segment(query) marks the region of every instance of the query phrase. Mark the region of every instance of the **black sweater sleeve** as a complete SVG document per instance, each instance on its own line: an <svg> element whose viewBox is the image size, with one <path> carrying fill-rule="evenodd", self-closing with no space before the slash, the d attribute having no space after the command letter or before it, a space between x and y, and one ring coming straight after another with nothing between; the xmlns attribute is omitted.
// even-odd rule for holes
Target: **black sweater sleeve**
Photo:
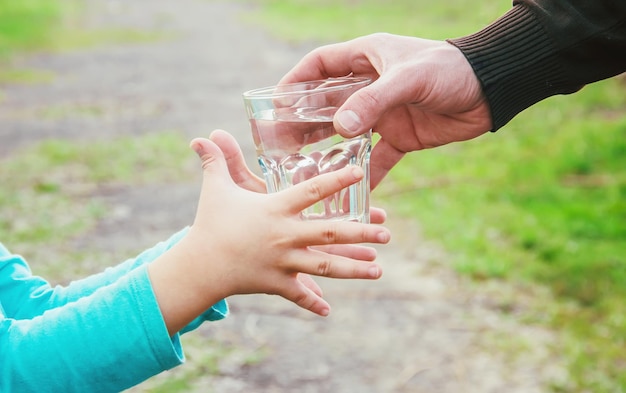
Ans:
<svg viewBox="0 0 626 393"><path fill-rule="evenodd" d="M469 36L448 40L465 54L481 83L490 106L494 132L523 110L548 97L559 94L568 94L579 90L586 84L614 76L626 70L626 0L514 0L512 9L500 18L482 30Z"/></svg>

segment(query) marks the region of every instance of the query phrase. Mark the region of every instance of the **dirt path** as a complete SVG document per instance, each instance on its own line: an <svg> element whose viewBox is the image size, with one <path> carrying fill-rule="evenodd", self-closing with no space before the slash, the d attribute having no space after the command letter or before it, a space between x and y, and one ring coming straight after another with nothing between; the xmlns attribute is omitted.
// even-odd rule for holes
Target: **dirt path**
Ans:
<svg viewBox="0 0 626 393"><path fill-rule="evenodd" d="M188 364L140 385L132 391L236 392L368 393L409 392L542 392L545 378L560 370L549 368L542 347L551 338L547 332L520 325L498 313L445 265L445 254L432 245L421 240L416 226L391 217L390 225L395 236L391 245L379 248L379 260L386 272L379 282L320 281L334 310L327 319L317 318L274 296L243 296L230 299L232 315L224 321L207 325L185 338ZM256 164L240 97L241 91L273 83L312 46L290 46L239 22L238 15L247 7L236 2L191 0L136 0L132 2L89 0L89 23L94 26L164 32L168 38L151 42L99 47L58 54L41 54L20 60L24 67L48 70L57 76L52 84L5 87L5 99L0 109L0 155L43 138L104 138L170 129L182 130L191 137L206 134L215 127L231 131L240 141L252 166ZM180 210L180 206L195 206L197 183L172 187L157 185L120 191L106 197L112 210L126 212L109 217L77 243L99 249L134 250L139 244L147 247L189 222L194 209ZM70 108L62 119L37 116L49 106ZM96 107L103 112L98 116L81 116L80 108Z"/></svg>

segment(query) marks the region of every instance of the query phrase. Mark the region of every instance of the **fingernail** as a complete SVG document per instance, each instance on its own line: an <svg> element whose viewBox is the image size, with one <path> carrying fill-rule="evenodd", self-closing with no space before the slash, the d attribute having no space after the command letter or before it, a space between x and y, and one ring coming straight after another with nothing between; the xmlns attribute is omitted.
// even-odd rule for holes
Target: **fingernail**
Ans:
<svg viewBox="0 0 626 393"><path fill-rule="evenodd" d="M352 166L351 168L351 172L355 179L358 179L364 176L363 169L357 166Z"/></svg>
<svg viewBox="0 0 626 393"><path fill-rule="evenodd" d="M191 141L190 145L191 149L195 151L198 154L200 154L201 148L200 143L194 139L194 140Z"/></svg>
<svg viewBox="0 0 626 393"><path fill-rule="evenodd" d="M324 317L328 316L330 311L329 309L325 308L320 311L320 315Z"/></svg>
<svg viewBox="0 0 626 393"><path fill-rule="evenodd" d="M378 278L380 274L380 269L377 267L379 266L371 266L368 271L369 276L373 278Z"/></svg>
<svg viewBox="0 0 626 393"><path fill-rule="evenodd" d="M390 239L389 233L383 231L383 232L378 233L377 238L377 240L381 243L387 243Z"/></svg>
<svg viewBox="0 0 626 393"><path fill-rule="evenodd" d="M353 111L349 110L345 110L337 114L337 120L341 127L350 133L357 133L361 125L361 121L358 115Z"/></svg>

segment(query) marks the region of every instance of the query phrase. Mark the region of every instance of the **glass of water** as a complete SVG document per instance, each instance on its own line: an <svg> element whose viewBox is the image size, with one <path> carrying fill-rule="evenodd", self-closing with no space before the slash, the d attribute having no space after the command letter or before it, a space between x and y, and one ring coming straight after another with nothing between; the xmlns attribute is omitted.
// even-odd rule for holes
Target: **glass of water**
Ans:
<svg viewBox="0 0 626 393"><path fill-rule="evenodd" d="M369 222L369 163L371 147L371 131L353 138L344 138L336 132L333 123L333 115L351 94L370 83L369 78L344 77L273 86L248 91L243 94L245 107L250 123L259 163L266 181L268 192L276 192L321 174L331 172L349 165L358 165L364 170L365 176L361 181L306 209L302 213L303 219L327 219Z"/></svg>

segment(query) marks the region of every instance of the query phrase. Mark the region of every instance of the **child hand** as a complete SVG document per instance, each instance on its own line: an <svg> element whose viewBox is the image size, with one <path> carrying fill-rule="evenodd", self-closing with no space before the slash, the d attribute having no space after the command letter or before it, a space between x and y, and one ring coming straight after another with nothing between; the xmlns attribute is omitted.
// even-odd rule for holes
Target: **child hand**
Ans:
<svg viewBox="0 0 626 393"><path fill-rule="evenodd" d="M195 139L191 145L201 158L204 172L201 194L195 220L185 237L151 264L148 269L153 289L168 331L173 334L221 299L237 294L265 293L279 295L319 315L327 315L331 307L321 298L321 290L307 274L337 278L378 279L382 273L380 267L371 262L375 257L375 253L364 258L363 251L354 251L357 243L387 243L390 238L389 230L373 224L332 221L303 221L299 213L305 208L362 179L363 173L360 168L353 167L316 177L286 190L272 194L251 191L237 186L229 174L226 159L219 146L208 139ZM253 179L248 185L255 188Z"/></svg>
<svg viewBox="0 0 626 393"><path fill-rule="evenodd" d="M265 182L251 171L246 164L243 154L239 145L233 136L225 131L221 130L216 130L211 133L209 139L219 146L224 155L228 168L231 177L236 184L245 189L261 193L266 193L266 187ZM327 252L345 256L352 258L366 260L374 260L376 256L376 252L374 248L358 245L333 245L331 246L319 246ZM384 210L376 207L370 207L370 222L373 224L383 224L386 219L386 214Z"/></svg>
<svg viewBox="0 0 626 393"><path fill-rule="evenodd" d="M290 267L293 274L301 271L312 274L348 278L378 278L378 268L352 259L362 257L348 246L343 253L334 256L318 249L314 251L307 247L331 244L339 244L367 242L374 243L381 242L370 235L378 230L384 237L388 235L388 231L378 227L352 223L308 222L300 220L299 212L306 207L361 179L363 173L356 168L351 168L359 173L355 176L345 172L337 179L324 181L320 184L327 188L312 195L304 195L308 184L279 193L270 195L245 192L229 182L219 184L232 189L223 193L229 197L221 203L226 210L218 209L229 215L228 206L233 204L235 195L241 195L250 201L241 204L245 207L238 212L248 212L239 216L241 221L230 218L223 218L235 227L232 238L239 244L247 238L260 237L262 231L267 242L263 242L260 249L258 242L245 252L252 260L258 259L259 251L265 249L269 255L275 255L269 262L280 261L291 262L292 255L301 255L308 258L331 258L326 263L336 260L348 264L345 268L339 264L336 270L317 267L305 269L306 265ZM264 191L264 184L248 170L234 138L222 131L217 131L210 136L224 152L232 178L240 184L247 184L256 191ZM222 152L214 149L215 145L205 140L194 140L195 148L202 159L206 177L207 163L215 164L216 173L222 168L216 156L221 156ZM303 244L296 234L299 227L320 228L316 239L307 239ZM348 236L344 238L323 238L323 231L328 227L350 227L340 231ZM249 225L244 225L250 236L241 236L242 224L248 218L262 216L266 218L258 220L259 228L252 231ZM377 272L373 277L365 273L369 267ZM375 259L375 254L369 253L364 259L371 260ZM265 288L262 292L275 293L277 289ZM237 293L250 292L247 288L240 287ZM198 217L207 216L211 213L203 214L199 208ZM214 205L204 204L209 209L216 210ZM298 244L284 244L287 239ZM215 191L209 191L211 198L215 197ZM362 232L357 227L368 228ZM258 268L245 269L252 272ZM207 180L205 176L205 181L211 183L213 179ZM260 207L254 207L257 200ZM223 226L219 232L224 233ZM240 246L237 251L243 251ZM273 242L277 245L269 246Z"/></svg>
<svg viewBox="0 0 626 393"><path fill-rule="evenodd" d="M219 129L212 132L209 139L218 145L224 155L229 171L231 177L236 184L245 189L261 193L266 193L266 186L264 181L253 173L247 166L241 149L235 138L230 134L225 131ZM377 254L375 248L366 246L353 244L338 244L334 245L326 245L313 247L330 254L340 255L349 258L367 261L371 261L375 260ZM370 207L370 221L374 224L383 224L386 219L386 214L384 210L376 207ZM312 290L321 297L322 291L315 281L308 275L301 273L297 276L301 282Z"/></svg>
<svg viewBox="0 0 626 393"><path fill-rule="evenodd" d="M256 293L278 294L313 312L323 315L328 314L329 306L320 296L296 279L298 272L337 278L351 278L374 279L380 277L381 271L378 265L357 260L347 251L344 255L328 253L314 246L343 245L355 243L386 243L390 236L387 229L374 225L349 222L315 221L302 221L299 214L303 209L362 179L363 171L356 167L347 168L332 174L321 176L275 194L264 194L242 189L236 185L229 175L225 156L216 144L206 139L196 139L191 144L203 161L204 181L196 219L188 235L202 256L210 260L211 271L220 273L219 287L225 297L235 294ZM207 270L207 278L212 274Z"/></svg>

